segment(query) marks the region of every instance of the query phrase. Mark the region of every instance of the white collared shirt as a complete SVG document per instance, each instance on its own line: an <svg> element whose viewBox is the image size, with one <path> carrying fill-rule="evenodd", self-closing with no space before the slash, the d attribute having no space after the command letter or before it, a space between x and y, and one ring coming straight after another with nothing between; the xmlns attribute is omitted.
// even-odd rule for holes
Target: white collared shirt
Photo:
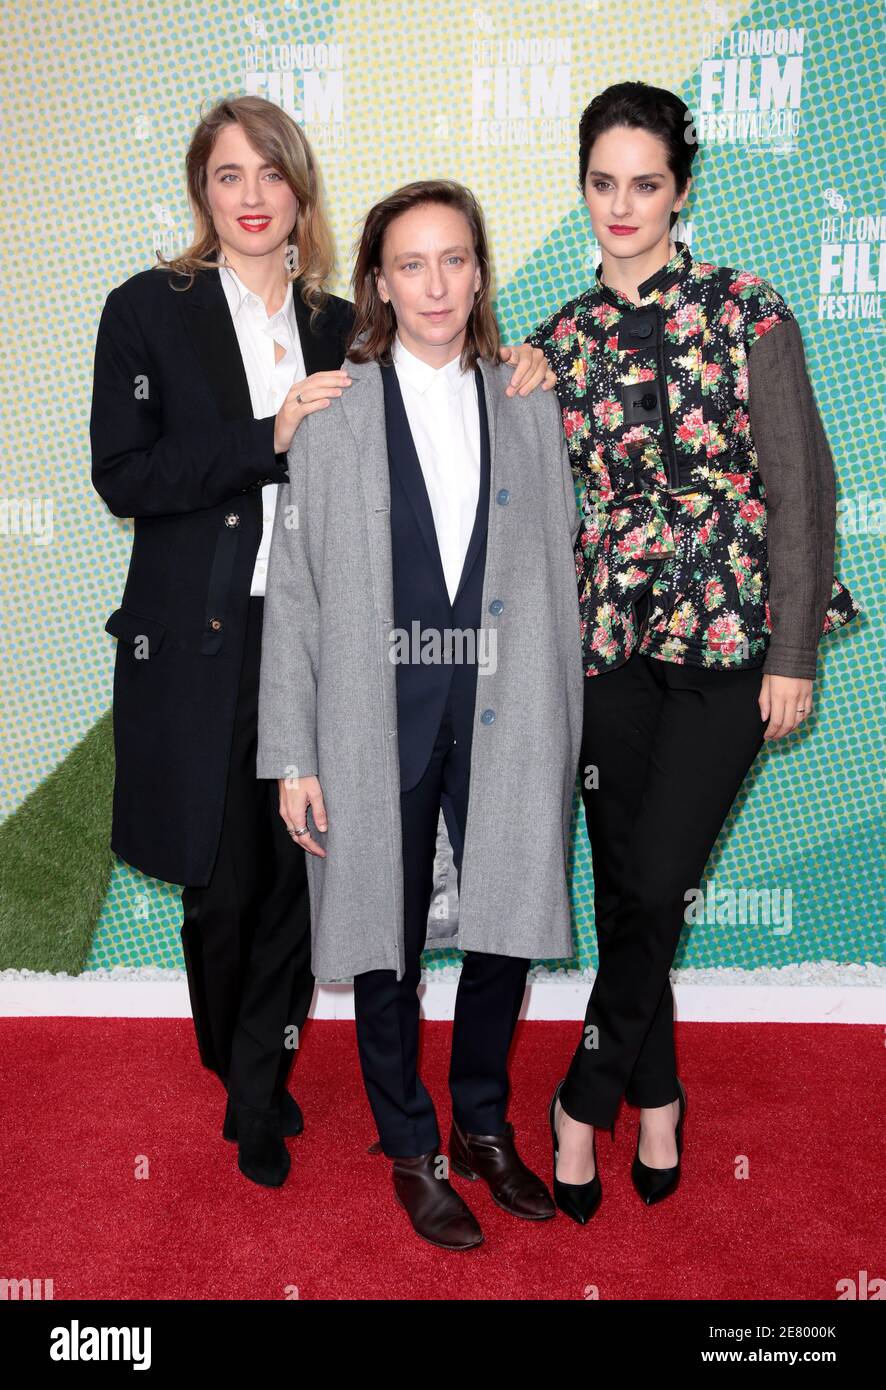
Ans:
<svg viewBox="0 0 886 1390"><path fill-rule="evenodd" d="M406 348L397 333L392 348L392 356L413 440L429 497L450 603L455 598L476 516L480 477L480 436L479 405L474 371L462 372L458 356L439 370L422 361Z"/></svg>
<svg viewBox="0 0 886 1390"><path fill-rule="evenodd" d="M292 282L288 285L284 302L280 309L269 317L260 296L247 289L234 270L219 254L219 273L233 321L248 382L254 418L260 419L277 413L293 383L306 378L306 372L294 308ZM264 595L267 567L276 505L277 483L262 486L262 534L256 558L250 590L250 595ZM275 359L274 341L285 347L286 352L278 363Z"/></svg>

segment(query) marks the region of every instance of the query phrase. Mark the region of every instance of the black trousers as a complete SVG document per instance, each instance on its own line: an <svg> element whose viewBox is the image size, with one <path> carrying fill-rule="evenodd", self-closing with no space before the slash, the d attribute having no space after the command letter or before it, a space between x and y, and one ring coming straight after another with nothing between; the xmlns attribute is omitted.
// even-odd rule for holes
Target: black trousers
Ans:
<svg viewBox="0 0 886 1390"><path fill-rule="evenodd" d="M251 595L234 725L224 812L218 853L209 884L203 887L183 887L184 920L181 931L195 1031L202 1064L218 1073L234 1100L265 1110L275 1105L285 1087L313 995L314 983L310 960L310 910L304 851L289 835L280 816L277 780L256 778L257 721L263 598Z"/></svg>
<svg viewBox="0 0 886 1390"><path fill-rule="evenodd" d="M673 997L669 977L684 921L686 891L699 887L709 855L736 794L763 741L765 728L757 703L762 681L762 669L728 671L692 668L635 654L621 668L585 679L584 723L581 756L582 792L593 863L595 917L599 962L580 1040L571 1061L560 1097L564 1110L576 1120L606 1129L613 1123L622 1094L631 1105L652 1109L679 1098L673 1031ZM599 787L587 786L589 765L598 768Z"/></svg>
<svg viewBox="0 0 886 1390"><path fill-rule="evenodd" d="M392 970L373 970L354 978L356 1033L364 1082L384 1153L390 1157L413 1157L439 1147L440 1139L433 1103L418 1074L420 1006L417 991L431 899L438 818L442 807L452 847L459 885L467 815L471 749L464 739L456 741L447 706L426 772L413 788L401 794L406 969L400 982ZM529 959L468 951L464 956L455 1005L449 1080L454 1119L469 1133L486 1135L503 1133L509 1088L507 1060L525 989Z"/></svg>

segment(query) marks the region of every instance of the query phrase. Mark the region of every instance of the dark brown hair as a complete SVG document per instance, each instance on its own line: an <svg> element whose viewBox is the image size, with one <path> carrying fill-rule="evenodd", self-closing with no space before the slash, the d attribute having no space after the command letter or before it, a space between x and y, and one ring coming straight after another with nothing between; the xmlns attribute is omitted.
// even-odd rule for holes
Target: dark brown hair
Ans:
<svg viewBox="0 0 886 1390"><path fill-rule="evenodd" d="M294 249L290 280L300 279L302 298L314 315L323 307L327 296L326 284L334 267L334 241L326 215L319 169L309 142L300 127L281 108L258 96L243 96L220 100L206 115L202 115L192 135L185 160L188 198L194 220L195 235L192 244L178 256L167 260L156 251L159 264L154 268L176 271L191 278L187 285L172 288L189 289L197 268L216 269L220 247L206 193L209 159L220 131L231 122L239 124L252 147L284 177L298 201L295 223L287 241Z"/></svg>
<svg viewBox="0 0 886 1390"><path fill-rule="evenodd" d="M599 135L616 126L643 129L659 139L665 148L666 162L675 179L677 198L683 193L692 172L692 163L699 146L692 112L683 100L671 91L638 81L625 81L610 86L595 96L582 113L579 124L579 186L583 194L591 148ZM671 231L678 219L678 213L672 210L670 214Z"/></svg>
<svg viewBox="0 0 886 1390"><path fill-rule="evenodd" d="M348 341L347 355L353 362L391 361L390 352L397 328L393 306L381 300L376 281L381 265L383 242L387 228L397 217L416 207L431 204L441 204L461 212L471 228L475 256L480 270L481 282L467 322L460 362L463 371L473 369L479 357L498 361L500 334L491 305L491 272L487 239L482 209L471 191L457 182L448 180L413 181L399 188L373 206L366 216L361 233L355 245L355 263L352 279L356 313Z"/></svg>

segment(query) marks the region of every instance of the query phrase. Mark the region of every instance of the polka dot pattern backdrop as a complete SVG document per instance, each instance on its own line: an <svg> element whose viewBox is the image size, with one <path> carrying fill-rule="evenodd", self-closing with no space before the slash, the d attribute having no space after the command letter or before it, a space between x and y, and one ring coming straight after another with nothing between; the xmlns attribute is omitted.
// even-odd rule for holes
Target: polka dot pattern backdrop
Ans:
<svg viewBox="0 0 886 1390"><path fill-rule="evenodd" d="M346 295L354 234L371 201L414 177L453 176L472 186L485 208L495 257L498 314L507 341L519 341L541 318L588 283L596 258L577 184L577 120L588 99L611 82L631 76L678 91L695 112L725 108L717 89L738 57L739 92L757 95L768 58L745 52L749 37L786 33L802 37L795 132L721 139L703 130L692 195L677 232L705 259L756 272L776 285L800 321L816 395L834 455L839 494L858 524L841 532L835 569L864 608L863 618L823 642L814 716L802 736L764 750L747 780L708 867L706 908L683 938L676 965L764 967L799 961L882 961L879 792L883 538L865 510L883 486L873 472L883 454L883 323L877 316L831 318L819 282L823 240L852 243L852 231L823 233L824 220L881 219L877 95L882 85L881 6L849 0L821 3L636 7L596 0L560 6L536 3L302 2L242 11L221 5L6 5L2 22L10 113L6 157L32 232L12 221L4 249L6 324L16 326L16 352L4 354L2 411L7 457L6 493L30 527L6 528L0 553L6 757L0 775L3 814L10 814L102 715L110 702L114 644L102 625L123 591L132 527L110 516L90 485L88 423L95 328L108 289L188 242L190 225L183 178L184 152L201 104L246 90L280 100L290 63L324 44L340 97L320 120L300 112L323 169L340 264L331 288ZM181 965L179 890L116 864L88 966ZM580 800L576 795L573 883L577 951L570 967L595 964L591 866ZM767 893L773 921L730 901ZM459 959L451 950L427 956L431 968ZM296 67L294 97L303 105L304 77ZM882 248L870 247L873 277Z"/></svg>

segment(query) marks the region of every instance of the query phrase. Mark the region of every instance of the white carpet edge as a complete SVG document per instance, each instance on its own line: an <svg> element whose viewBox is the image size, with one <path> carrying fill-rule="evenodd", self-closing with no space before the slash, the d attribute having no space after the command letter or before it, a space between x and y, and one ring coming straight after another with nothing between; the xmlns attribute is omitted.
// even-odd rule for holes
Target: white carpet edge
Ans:
<svg viewBox="0 0 886 1390"><path fill-rule="evenodd" d="M682 1021L742 1022L829 1022L886 1024L886 967L865 963L844 963L821 961L772 968L742 969L734 967L672 970L677 1018ZM190 1009L185 971L151 966L90 970L78 976L21 970L0 970L0 1017L66 1016L87 1017L190 1017ZM594 972L537 969L533 970L521 1016L526 1019L582 1020ZM421 990L423 1015L432 1019L452 1019L459 966L448 966L426 973ZM353 1019L353 993L350 984L319 984L310 1014L317 1019Z"/></svg>

